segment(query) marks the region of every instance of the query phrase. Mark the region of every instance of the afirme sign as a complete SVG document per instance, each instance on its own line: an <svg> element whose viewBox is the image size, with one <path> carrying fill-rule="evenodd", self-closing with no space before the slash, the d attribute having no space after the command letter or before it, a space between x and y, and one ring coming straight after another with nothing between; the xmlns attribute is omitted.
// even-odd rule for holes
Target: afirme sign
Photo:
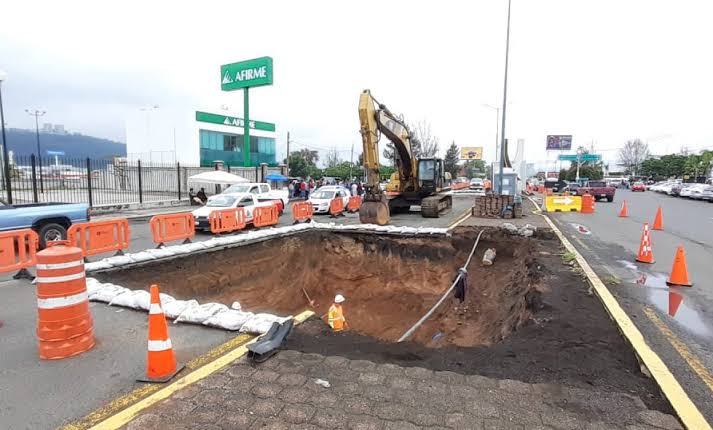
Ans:
<svg viewBox="0 0 713 430"><path fill-rule="evenodd" d="M271 57L262 57L221 66L221 89L224 91L229 91L246 88L273 84L273 65Z"/></svg>
<svg viewBox="0 0 713 430"><path fill-rule="evenodd" d="M204 112L196 111L196 121L231 126L244 128L245 124L244 119L235 117ZM248 123L250 129L260 130L274 132L275 130L275 124L259 121L249 120Z"/></svg>

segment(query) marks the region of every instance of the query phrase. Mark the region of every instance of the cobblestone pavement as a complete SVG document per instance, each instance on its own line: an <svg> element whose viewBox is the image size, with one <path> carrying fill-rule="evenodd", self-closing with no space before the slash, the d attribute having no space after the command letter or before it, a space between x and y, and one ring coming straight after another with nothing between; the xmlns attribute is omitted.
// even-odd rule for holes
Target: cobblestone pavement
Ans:
<svg viewBox="0 0 713 430"><path fill-rule="evenodd" d="M402 367L334 356L284 351L256 368L241 359L146 410L125 427L130 430L171 429L407 429L573 429L608 430L681 429L675 417L648 409L641 400L628 394L603 392L545 384L528 384L512 380L497 380L475 375L462 375L451 372L437 372L417 367ZM317 377L329 381L331 387L325 388L315 383Z"/></svg>

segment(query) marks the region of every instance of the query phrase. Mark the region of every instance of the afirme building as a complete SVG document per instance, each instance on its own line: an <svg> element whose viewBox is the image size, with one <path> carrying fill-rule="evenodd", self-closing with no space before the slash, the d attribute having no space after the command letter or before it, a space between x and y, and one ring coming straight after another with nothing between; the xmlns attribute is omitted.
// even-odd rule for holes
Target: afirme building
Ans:
<svg viewBox="0 0 713 430"><path fill-rule="evenodd" d="M161 163L179 163L189 166L213 166L215 161L219 160L232 167L242 167L259 166L262 162L272 166L277 165L275 135L275 124L265 122L249 120L250 136L249 148L245 145L243 137L244 120L233 113L218 109L196 110L179 110L151 107L137 110L129 115L126 121L127 156L130 161L140 160L144 162Z"/></svg>

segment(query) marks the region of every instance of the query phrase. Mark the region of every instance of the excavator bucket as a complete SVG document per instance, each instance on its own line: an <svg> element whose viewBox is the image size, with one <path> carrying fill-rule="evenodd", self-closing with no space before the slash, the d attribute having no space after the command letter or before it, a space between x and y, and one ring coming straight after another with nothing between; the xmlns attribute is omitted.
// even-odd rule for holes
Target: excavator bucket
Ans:
<svg viewBox="0 0 713 430"><path fill-rule="evenodd" d="M359 210L359 217L361 223L384 225L388 224L390 220L390 213L388 203L385 199L377 201L371 201L365 200L362 204Z"/></svg>

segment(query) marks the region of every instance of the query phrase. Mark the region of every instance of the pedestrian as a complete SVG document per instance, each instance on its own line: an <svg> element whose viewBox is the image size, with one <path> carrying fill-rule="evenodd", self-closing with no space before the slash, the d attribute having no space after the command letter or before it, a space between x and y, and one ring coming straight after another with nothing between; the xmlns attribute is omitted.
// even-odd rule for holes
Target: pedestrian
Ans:
<svg viewBox="0 0 713 430"><path fill-rule="evenodd" d="M310 179L309 183L307 184L306 191L306 199L310 199L309 198L310 193L314 190L315 186L315 183L313 179Z"/></svg>
<svg viewBox="0 0 713 430"><path fill-rule="evenodd" d="M330 307L328 313L328 323L334 332L338 332L342 331L347 328L347 323L345 319L342 304L345 300L344 296L340 294L337 294L334 299L334 303Z"/></svg>
<svg viewBox="0 0 713 430"><path fill-rule="evenodd" d="M492 187L492 184L490 180L486 178L483 183L484 189L486 193L489 193Z"/></svg>
<svg viewBox="0 0 713 430"><path fill-rule="evenodd" d="M357 187L357 195L361 196L364 192L363 185L361 182L358 182Z"/></svg>
<svg viewBox="0 0 713 430"><path fill-rule="evenodd" d="M203 203L197 197L193 188L190 188L189 191L189 201L191 206L197 205L201 205Z"/></svg>
<svg viewBox="0 0 713 430"><path fill-rule="evenodd" d="M306 194L308 193L307 189L307 185L304 180L300 182L300 194L302 199L306 199Z"/></svg>
<svg viewBox="0 0 713 430"><path fill-rule="evenodd" d="M294 190L294 183L292 180L288 185L288 196L293 196Z"/></svg>
<svg viewBox="0 0 713 430"><path fill-rule="evenodd" d="M203 205L206 203L208 199L204 189L202 186L199 191L196 195L196 197L200 200Z"/></svg>
<svg viewBox="0 0 713 430"><path fill-rule="evenodd" d="M358 187L355 181L351 185L351 195L353 196L357 196L358 191Z"/></svg>

